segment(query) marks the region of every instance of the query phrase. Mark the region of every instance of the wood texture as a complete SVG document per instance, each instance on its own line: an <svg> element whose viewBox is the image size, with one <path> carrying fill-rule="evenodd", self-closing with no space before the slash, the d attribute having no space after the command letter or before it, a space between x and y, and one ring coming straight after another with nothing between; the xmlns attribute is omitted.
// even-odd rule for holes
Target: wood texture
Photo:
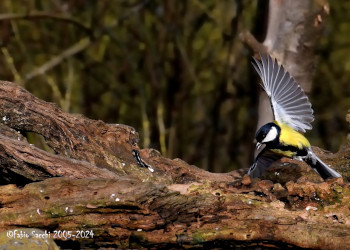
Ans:
<svg viewBox="0 0 350 250"><path fill-rule="evenodd" d="M101 121L93 121L82 116L64 113L57 106L38 99L16 84L0 81L0 116L2 122L0 126L0 170L1 174L0 199L0 232L18 228L38 228L42 230L68 232L87 231L95 233L93 237L82 238L62 237L53 239L61 247L77 247L158 248L203 247L207 248L248 247L297 247L335 249L348 246L350 237L350 186L341 179L335 179L324 182L307 165L287 159L275 164L267 173L268 180L252 180L245 174L246 169L222 174L206 172L179 159L172 160L162 157L157 151L150 149L140 150L137 145L138 136L134 129L124 125L106 124ZM350 148L345 145L337 155L326 154L320 150L313 150L347 178L346 167L349 163ZM22 134L30 131L42 135L54 153L45 151L30 144ZM154 172L138 166L131 153L132 149L139 150L143 161L152 166ZM7 247L10 243L2 240L1 244Z"/></svg>

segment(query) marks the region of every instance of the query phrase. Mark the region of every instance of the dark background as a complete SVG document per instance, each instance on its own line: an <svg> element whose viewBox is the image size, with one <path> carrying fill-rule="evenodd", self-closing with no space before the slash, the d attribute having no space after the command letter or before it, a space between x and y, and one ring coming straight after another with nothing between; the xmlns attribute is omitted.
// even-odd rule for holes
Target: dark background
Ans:
<svg viewBox="0 0 350 250"><path fill-rule="evenodd" d="M224 172L243 167L248 167L252 160L253 140L256 127L259 84L250 64L252 53L239 39L239 34L246 30L252 31L257 38L263 40L266 27L265 22L267 8L259 0L201 1L169 0L159 1L103 0L96 1L80 0L73 1L51 0L1 0L0 5L0 79L19 83L39 98L58 104L64 111L83 114L92 119L98 119L111 123L122 123L134 127L140 134L140 146L156 148L165 156L172 158L181 158L190 163L211 171ZM336 152L346 139L347 129L345 117L350 102L350 1L331 1L330 6L330 15L317 51L319 61L310 96L316 116L313 131L306 133L312 144ZM36 140L32 135L28 135L29 140Z"/></svg>

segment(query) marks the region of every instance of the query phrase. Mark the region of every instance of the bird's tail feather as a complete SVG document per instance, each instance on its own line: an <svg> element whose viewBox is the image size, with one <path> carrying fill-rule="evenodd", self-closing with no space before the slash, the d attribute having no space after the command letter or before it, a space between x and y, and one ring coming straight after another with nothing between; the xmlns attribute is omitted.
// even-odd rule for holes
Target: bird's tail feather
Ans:
<svg viewBox="0 0 350 250"><path fill-rule="evenodd" d="M312 158L305 159L306 163L310 165L324 180L330 178L335 178L342 177L338 172L334 170L326 164L313 153Z"/></svg>

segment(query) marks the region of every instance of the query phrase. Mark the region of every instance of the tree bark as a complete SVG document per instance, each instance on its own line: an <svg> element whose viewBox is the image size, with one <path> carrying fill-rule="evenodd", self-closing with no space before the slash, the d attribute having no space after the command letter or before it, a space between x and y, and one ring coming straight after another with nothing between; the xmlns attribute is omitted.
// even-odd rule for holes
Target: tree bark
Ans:
<svg viewBox="0 0 350 250"><path fill-rule="evenodd" d="M123 125L105 123L88 119L80 115L63 113L56 105L42 101L17 85L9 82L0 82L0 174L1 178L0 195L0 231L37 228L51 232L50 237L63 248L78 247L158 248L203 247L208 248L223 247L297 247L331 249L344 248L350 244L350 188L348 183L344 184L342 179L335 179L324 182L304 164L289 160L283 160L285 168L276 163L267 173L268 180L249 179L244 170L227 173L210 173L177 159L172 160L163 157L155 150L137 148L138 135L133 128ZM350 160L349 145L335 155L317 152L323 160L342 173L345 178L350 178L345 169ZM27 132L34 132L43 136L47 144L55 153L48 152L29 144L23 135ZM154 172L138 165L132 154L132 150L140 150L142 161L154 168ZM2 238L0 233L0 245L9 246L11 238ZM73 237L78 231L81 238Z"/></svg>
<svg viewBox="0 0 350 250"><path fill-rule="evenodd" d="M325 25L325 20L329 14L329 6L326 1L308 0L309 1L299 0L270 0L268 22L265 40L260 44L249 32L241 33L241 40L244 42L256 53L268 54L277 59L296 80L307 94L311 91L313 75L315 71L317 58L315 53L317 46ZM259 99L259 116L257 129L269 122L273 119L269 101L267 95L261 91Z"/></svg>
<svg viewBox="0 0 350 250"><path fill-rule="evenodd" d="M29 227L44 228L53 232L57 230L75 233L80 230L91 231L95 234L84 239L64 238L55 239L59 245L63 241L81 241L86 246L130 248L151 247L159 248L184 247L246 247L250 246L279 247L283 248L288 246L325 249L346 249L350 242L349 217L349 208L342 205L349 201L349 196L343 198L343 204L336 200L342 195L349 191L349 186L345 186L339 179L319 184L307 183L299 184L291 182L284 189L270 181L232 183L201 183L162 185L156 183L135 181L127 178L109 179L82 179L52 178L41 182L29 184L21 190L13 185L4 186L0 191L0 197L2 205L0 228L3 230L16 227ZM282 199L292 199L283 203Z"/></svg>

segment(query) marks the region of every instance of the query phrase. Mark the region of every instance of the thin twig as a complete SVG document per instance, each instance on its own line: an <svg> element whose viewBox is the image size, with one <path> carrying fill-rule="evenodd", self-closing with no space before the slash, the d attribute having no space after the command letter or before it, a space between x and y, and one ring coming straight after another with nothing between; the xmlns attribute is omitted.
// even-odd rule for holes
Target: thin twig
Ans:
<svg viewBox="0 0 350 250"><path fill-rule="evenodd" d="M50 60L26 75L25 77L25 81L27 81L39 75L44 75L47 71L61 63L64 59L68 58L80 52L85 49L91 44L91 40L87 37L84 38L80 40L80 41L61 53L60 55L56 56Z"/></svg>
<svg viewBox="0 0 350 250"><path fill-rule="evenodd" d="M25 82L39 75L46 73L47 71L61 63L64 59L68 58L82 51L91 45L92 41L91 41L90 37L85 37L75 44L63 52L59 55L55 57L50 60L26 75ZM29 19L49 17L56 19L73 23L79 25L84 28L88 29L76 20L64 16L56 15L52 15L47 13L41 12L34 12L26 15L6 14L0 14L0 20L29 18ZM124 15L116 20L116 22L108 27L104 28L102 33L97 37L94 38L97 39L107 33L108 35L110 30L114 28L118 25L120 21L125 19L141 10L150 1L147 0L134 7L128 12Z"/></svg>
<svg viewBox="0 0 350 250"><path fill-rule="evenodd" d="M256 53L260 52L265 54L267 53L267 49L265 45L256 40L256 38L248 31L247 31L239 34L239 39Z"/></svg>
<svg viewBox="0 0 350 250"><path fill-rule="evenodd" d="M0 21L9 20L16 20L25 19L29 20L38 19L52 19L73 24L84 30L86 33L90 33L91 29L80 22L79 21L67 16L63 15L56 14L48 12L40 12L34 11L36 12L31 12L24 14L20 14L10 13L0 14Z"/></svg>
<svg viewBox="0 0 350 250"><path fill-rule="evenodd" d="M13 58L10 54L7 48L6 47L2 47L1 50L9 67L11 71L14 76L15 80L16 83L22 85L23 87L23 83L22 78L15 66Z"/></svg>

